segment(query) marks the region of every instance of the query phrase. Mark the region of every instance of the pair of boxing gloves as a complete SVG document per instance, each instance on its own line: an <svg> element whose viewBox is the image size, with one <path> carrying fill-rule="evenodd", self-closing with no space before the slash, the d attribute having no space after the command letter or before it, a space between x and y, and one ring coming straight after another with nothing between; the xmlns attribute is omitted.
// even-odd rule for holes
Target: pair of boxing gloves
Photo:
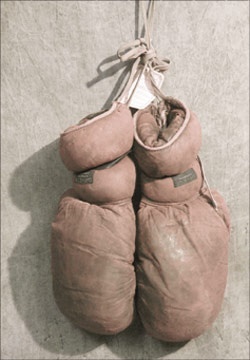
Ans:
<svg viewBox="0 0 250 360"><path fill-rule="evenodd" d="M117 334L129 326L133 320L136 309L148 334L158 339L172 342L189 340L200 335L213 323L221 307L227 278L227 257L229 234L229 213L223 198L215 191L208 189L198 154L201 144L201 129L196 116L181 101L168 97L157 106L152 104L132 115L128 106L115 101L110 109L84 118L78 125L69 127L60 137L60 154L65 166L73 173L73 187L64 193L59 203L58 212L52 225L51 251L52 258L53 289L56 302L61 312L78 326L88 331L99 334ZM135 214L132 202L136 181L135 162L139 170L141 195L139 211ZM134 159L130 157L131 147Z"/></svg>

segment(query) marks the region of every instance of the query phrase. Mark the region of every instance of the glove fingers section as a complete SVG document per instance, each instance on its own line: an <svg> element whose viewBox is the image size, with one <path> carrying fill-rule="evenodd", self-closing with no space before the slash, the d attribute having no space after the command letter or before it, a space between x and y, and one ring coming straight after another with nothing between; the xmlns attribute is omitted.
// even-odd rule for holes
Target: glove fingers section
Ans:
<svg viewBox="0 0 250 360"><path fill-rule="evenodd" d="M128 107L125 105L114 102L113 106L106 112L78 125L68 128L65 132L61 134L60 141L60 154L63 162L70 171L77 172L85 171L92 168L113 160L131 149L133 142L133 121L131 113Z"/></svg>
<svg viewBox="0 0 250 360"><path fill-rule="evenodd" d="M135 125L135 139L134 150L136 158L142 171L150 177L159 178L166 176L170 176L182 173L189 168L198 154L201 144L201 130L200 125L195 114L189 111L184 105L182 106L178 103L169 100L165 116L165 122L162 113L158 116L152 106L138 112L134 115Z"/></svg>
<svg viewBox="0 0 250 360"><path fill-rule="evenodd" d="M52 238L51 242L52 262L53 286L56 301L62 313L69 318L77 325L89 331L100 334L115 334L125 329L132 322L134 310L135 277L133 263L135 246L134 242L135 236L135 218L131 201L125 201L110 205L96 206L80 200L74 190L70 190L62 197L57 215L52 225Z"/></svg>
<svg viewBox="0 0 250 360"><path fill-rule="evenodd" d="M179 342L189 340L203 333L214 321L221 307L227 278L227 264L229 231L223 217L215 211L205 196L201 195L195 200L181 204L151 206L142 202L138 215L137 255L138 261L136 268L138 292L137 301L137 307L143 324L147 332L154 337L161 340L173 342ZM225 211L220 195L215 193L221 213Z"/></svg>

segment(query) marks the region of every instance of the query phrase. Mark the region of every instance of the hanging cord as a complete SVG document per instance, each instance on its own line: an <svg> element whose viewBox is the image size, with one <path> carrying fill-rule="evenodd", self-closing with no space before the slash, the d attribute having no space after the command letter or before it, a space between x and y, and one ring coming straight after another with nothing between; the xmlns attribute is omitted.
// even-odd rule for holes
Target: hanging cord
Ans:
<svg viewBox="0 0 250 360"><path fill-rule="evenodd" d="M131 42L125 44L120 47L117 52L117 56L119 57L122 62L135 59L134 63L132 67L129 79L126 86L122 93L119 97L117 101L120 101L122 98L127 96L134 80L138 75L138 78L133 90L126 102L129 105L131 99L136 89L143 74L144 74L146 69L147 71L146 73L152 85L153 91L156 95L164 96L160 91L154 81L152 74L152 70L156 71L161 72L168 70L168 66L170 62L169 59L165 58L161 59L157 57L155 49L152 47L150 33L151 35L153 24L154 4L154 0L150 0L148 14L147 16L143 2L141 2L144 21L145 31L145 38L139 38Z"/></svg>
<svg viewBox="0 0 250 360"><path fill-rule="evenodd" d="M201 170L204 182L203 187L203 189L205 184L206 188L208 191L209 192L212 204L216 212L217 211L218 213L218 207L217 203L214 198L212 193L207 179L205 173L203 164L200 157L199 156L197 157L201 167Z"/></svg>

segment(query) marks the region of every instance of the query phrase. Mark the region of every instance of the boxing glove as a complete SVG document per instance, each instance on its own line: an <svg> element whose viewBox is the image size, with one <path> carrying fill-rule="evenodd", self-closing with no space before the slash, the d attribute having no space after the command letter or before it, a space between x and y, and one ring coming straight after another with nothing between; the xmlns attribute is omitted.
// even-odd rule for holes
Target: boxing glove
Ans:
<svg viewBox="0 0 250 360"><path fill-rule="evenodd" d="M59 203L58 212L52 225L51 249L52 259L53 290L56 302L62 313L70 319L76 325L91 332L99 334L115 334L125 329L132 322L134 311L135 276L133 264L135 245L135 217L131 200L135 185L135 165L127 155L133 143L133 121L129 108L125 105L115 102L110 110L83 119L78 125L69 128L60 136L60 152L62 160L68 169L73 172L73 187L64 193Z"/></svg>
<svg viewBox="0 0 250 360"><path fill-rule="evenodd" d="M142 322L147 332L152 336L163 341L176 342L186 341L198 336L206 330L214 321L221 307L227 276L227 259L229 232L229 213L223 198L215 191L210 191L205 180L203 166L197 157L201 141L201 133L198 121L194 114L188 110L184 104L171 98L166 98L165 103L166 110L164 116L158 119L152 106L135 114L135 156L141 169L141 182L142 198L137 216L137 233L136 248L137 256L136 267L137 289L137 308Z"/></svg>

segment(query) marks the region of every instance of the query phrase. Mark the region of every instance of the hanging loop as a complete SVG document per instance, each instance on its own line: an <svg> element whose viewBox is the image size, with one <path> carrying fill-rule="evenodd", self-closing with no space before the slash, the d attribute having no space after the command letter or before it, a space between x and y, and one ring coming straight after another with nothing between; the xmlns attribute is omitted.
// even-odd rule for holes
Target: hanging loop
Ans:
<svg viewBox="0 0 250 360"><path fill-rule="evenodd" d="M147 52L147 43L145 39L143 38L142 38L135 39L137 40L125 44L120 47L117 52L117 55L122 62L129 61L127 60L135 59L139 57Z"/></svg>
<svg viewBox="0 0 250 360"><path fill-rule="evenodd" d="M148 78L150 83L152 84L152 88L155 94L160 97L164 97L160 90L155 83L152 74L152 70L159 72L163 72L167 71L170 60L166 58L160 59L152 45L150 34L152 30L153 24L154 0L150 0L149 9L147 15L146 13L144 5L142 0L140 3L142 7L142 11L144 20L145 32L145 38L139 38L131 42L124 44L119 48L117 52L117 56L119 57L120 61L125 62L131 60L135 60L133 64L128 82L125 88L122 93L119 97L118 101L124 97L128 92L132 84L134 79L139 75L138 80L132 93L135 91L139 83L141 76L145 73Z"/></svg>
<svg viewBox="0 0 250 360"><path fill-rule="evenodd" d="M117 56L119 57L120 61L124 62L135 59L139 58L142 65L149 64L151 68L159 72L163 72L168 70L168 66L170 62L170 60L166 58L160 59L157 55L155 50L152 46L148 47L147 41L143 38L139 38L134 41L124 44L119 48L117 52Z"/></svg>

